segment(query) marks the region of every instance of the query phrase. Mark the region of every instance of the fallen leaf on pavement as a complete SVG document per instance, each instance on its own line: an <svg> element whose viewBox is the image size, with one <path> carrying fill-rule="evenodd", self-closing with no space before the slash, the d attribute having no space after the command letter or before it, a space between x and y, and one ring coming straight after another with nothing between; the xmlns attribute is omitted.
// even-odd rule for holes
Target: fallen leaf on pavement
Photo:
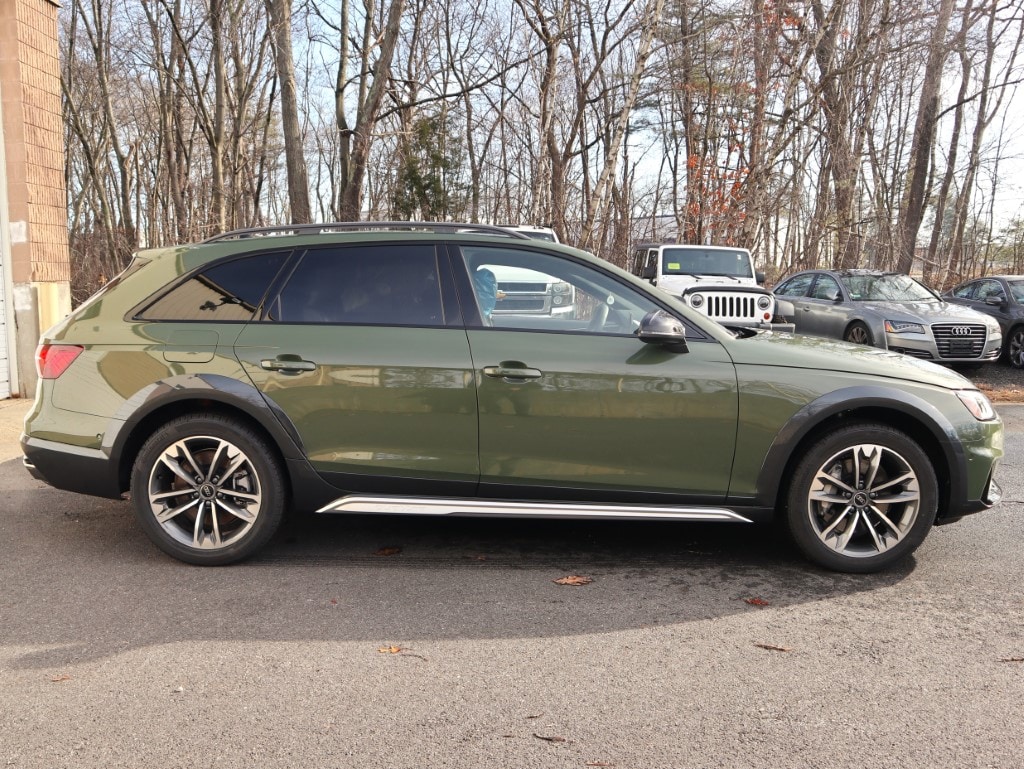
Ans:
<svg viewBox="0 0 1024 769"><path fill-rule="evenodd" d="M593 582L593 578L580 575L570 575L558 579L552 580L555 584L577 586L587 585Z"/></svg>
<svg viewBox="0 0 1024 769"><path fill-rule="evenodd" d="M1024 657L1010 657L1008 658L1001 658L1000 661L1010 663L1017 663L1024 662Z"/></svg>
<svg viewBox="0 0 1024 769"><path fill-rule="evenodd" d="M375 551L373 555L380 556L390 556L398 554L402 551L401 547L383 547Z"/></svg>
<svg viewBox="0 0 1024 769"><path fill-rule="evenodd" d="M745 603L756 606L767 606L771 603L763 598L757 597L744 598Z"/></svg>
<svg viewBox="0 0 1024 769"><path fill-rule="evenodd" d="M378 653L394 654L398 654L402 652L403 648L399 646L386 646L378 648Z"/></svg>
<svg viewBox="0 0 1024 769"><path fill-rule="evenodd" d="M599 761L593 761L589 762L585 762L585 766L592 767L611 767L616 766L612 763Z"/></svg>
<svg viewBox="0 0 1024 769"><path fill-rule="evenodd" d="M63 682L67 681L72 680L72 676L65 674L55 676L51 677L50 681L55 683L59 682Z"/></svg>
<svg viewBox="0 0 1024 769"><path fill-rule="evenodd" d="M536 719L541 717L545 714L544 713L541 713L537 714L531 714L526 716L525 718L528 719Z"/></svg>
<svg viewBox="0 0 1024 769"><path fill-rule="evenodd" d="M792 650L791 648L787 647L758 643L754 643L755 646L766 650L782 652L788 652Z"/></svg>
<svg viewBox="0 0 1024 769"><path fill-rule="evenodd" d="M534 737L541 740L556 743L562 743L567 741L566 738L559 736L544 736L534 733L533 736Z"/></svg>

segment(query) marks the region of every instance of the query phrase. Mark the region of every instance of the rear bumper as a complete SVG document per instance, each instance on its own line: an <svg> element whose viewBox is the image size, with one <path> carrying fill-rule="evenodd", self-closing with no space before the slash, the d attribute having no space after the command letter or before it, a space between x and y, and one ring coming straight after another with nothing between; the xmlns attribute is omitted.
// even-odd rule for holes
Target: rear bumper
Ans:
<svg viewBox="0 0 1024 769"><path fill-rule="evenodd" d="M24 466L33 477L59 489L108 498L120 498L122 492L114 464L103 451L64 444L23 435L21 439Z"/></svg>

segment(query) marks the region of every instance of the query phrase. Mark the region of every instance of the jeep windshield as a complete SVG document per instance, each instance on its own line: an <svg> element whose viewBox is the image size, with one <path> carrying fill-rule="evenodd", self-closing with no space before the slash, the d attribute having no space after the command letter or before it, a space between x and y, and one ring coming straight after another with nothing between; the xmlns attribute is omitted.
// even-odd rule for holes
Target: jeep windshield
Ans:
<svg viewBox="0 0 1024 769"><path fill-rule="evenodd" d="M744 250L688 248L664 248L662 256L662 275L673 275L720 276L738 278L753 278L750 255Z"/></svg>
<svg viewBox="0 0 1024 769"><path fill-rule="evenodd" d="M930 302L940 302L939 298L926 287L907 275L897 274L885 274L881 275L842 275L840 279L854 301Z"/></svg>

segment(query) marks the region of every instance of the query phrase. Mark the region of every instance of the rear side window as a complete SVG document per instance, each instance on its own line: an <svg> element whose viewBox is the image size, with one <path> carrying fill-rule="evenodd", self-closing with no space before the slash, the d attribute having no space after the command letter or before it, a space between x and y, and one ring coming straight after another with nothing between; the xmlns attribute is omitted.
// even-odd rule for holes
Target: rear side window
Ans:
<svg viewBox="0 0 1024 769"><path fill-rule="evenodd" d="M269 320L290 323L318 323L372 325L440 326L444 321L437 258L433 244L396 245L388 244L330 248L313 250L306 253L279 295L271 304L267 316Z"/></svg>
<svg viewBox="0 0 1024 769"><path fill-rule="evenodd" d="M220 263L199 272L158 299L136 316L144 320L237 322L250 320L288 256L287 252L275 252L255 255Z"/></svg>

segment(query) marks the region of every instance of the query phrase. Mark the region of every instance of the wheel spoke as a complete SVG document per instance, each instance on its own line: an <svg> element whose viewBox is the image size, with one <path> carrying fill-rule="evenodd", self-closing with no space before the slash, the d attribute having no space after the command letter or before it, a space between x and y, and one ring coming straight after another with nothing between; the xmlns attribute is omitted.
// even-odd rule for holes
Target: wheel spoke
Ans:
<svg viewBox="0 0 1024 769"><path fill-rule="evenodd" d="M825 491L812 491L809 496L809 499L813 501L829 504L847 504L849 500L848 496L829 493Z"/></svg>
<svg viewBox="0 0 1024 769"><path fill-rule="evenodd" d="M872 505L870 509L874 515L882 521L892 532L897 542L903 537L903 531L897 526L876 506Z"/></svg>
<svg viewBox="0 0 1024 769"><path fill-rule="evenodd" d="M827 538L840 523L847 518L849 514L854 508L851 506L847 506L832 522L826 529L821 532L821 538Z"/></svg>
<svg viewBox="0 0 1024 769"><path fill-rule="evenodd" d="M193 499L187 503L175 508L166 509L155 514L156 520L162 524L166 523L201 502L197 499Z"/></svg>
<svg viewBox="0 0 1024 769"><path fill-rule="evenodd" d="M225 502L221 497L216 500L216 505L235 517L240 519L248 523L253 523L257 516L246 509L236 507Z"/></svg>
<svg viewBox="0 0 1024 769"><path fill-rule="evenodd" d="M892 486L905 483L914 480L916 477L913 472L909 471L901 475L872 488L871 491L877 494L878 493Z"/></svg>
<svg viewBox="0 0 1024 769"><path fill-rule="evenodd" d="M228 445L225 441L221 441L218 446L211 461L210 462L208 471L205 476L204 480L207 482L212 482L217 472L217 468L220 463L222 455L224 454Z"/></svg>
<svg viewBox="0 0 1024 769"><path fill-rule="evenodd" d="M247 459L240 451L237 456L232 460L221 476L220 484L225 483L237 470L241 465L247 461Z"/></svg>
<svg viewBox="0 0 1024 769"><path fill-rule="evenodd" d="M195 489L197 485L195 477L195 474L187 472L182 466L180 462L179 456L172 452L179 448L181 444L174 444L165 451L161 456L159 461L177 476L191 487Z"/></svg>
<svg viewBox="0 0 1024 769"><path fill-rule="evenodd" d="M872 446L869 456L869 465L867 469L867 474L864 480L863 488L868 489L872 489L875 479L877 476L882 457L882 451L880 447L876 446Z"/></svg>
<svg viewBox="0 0 1024 769"><path fill-rule="evenodd" d="M854 513L853 519L840 535L836 538L832 548L839 552L844 552L852 539L859 523L861 519L861 513L859 510Z"/></svg>
<svg viewBox="0 0 1024 769"><path fill-rule="evenodd" d="M835 486L846 492L853 493L857 490L840 479L833 476L828 473L822 468L819 472L814 481L827 485L830 484Z"/></svg>

